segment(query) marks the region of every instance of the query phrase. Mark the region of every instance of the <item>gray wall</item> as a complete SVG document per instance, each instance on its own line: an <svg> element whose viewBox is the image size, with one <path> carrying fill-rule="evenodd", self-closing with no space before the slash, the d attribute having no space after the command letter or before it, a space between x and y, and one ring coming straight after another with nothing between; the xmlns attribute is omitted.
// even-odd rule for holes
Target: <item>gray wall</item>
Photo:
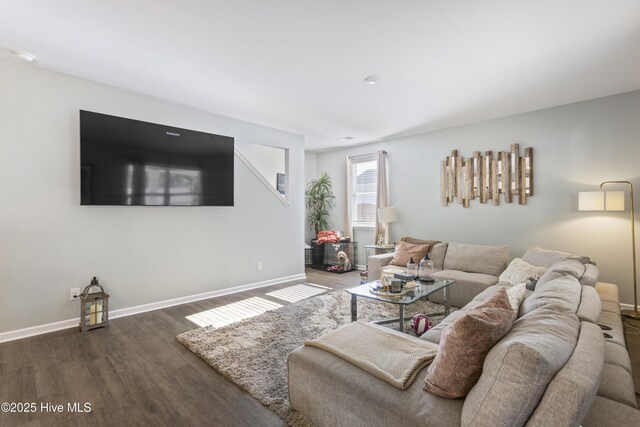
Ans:
<svg viewBox="0 0 640 427"><path fill-rule="evenodd" d="M303 217L304 141L302 136L187 108L133 93L41 70L35 67L0 61L0 195L0 332L78 317L78 302L69 302L69 288L85 286L93 275L99 276L111 295L111 309L117 309L303 273ZM85 207L79 205L79 109L83 109L236 137L245 141L290 149L290 207L285 207L240 160L235 161L235 207ZM263 262L263 271L256 271L256 261Z"/></svg>
<svg viewBox="0 0 640 427"><path fill-rule="evenodd" d="M328 172L334 181L335 192L340 203L332 213L333 223L336 229L344 228L345 183L344 158L348 155L372 153L381 147L388 152L391 202L398 208L399 222L392 224L392 239L407 235L432 239L482 244L509 245L512 257L520 257L530 244L591 256L596 260L601 271L600 279L620 285L622 302L632 303L632 269L629 213L590 213L577 211L577 195L579 191L595 191L602 180L629 180L640 189L640 90L629 93L408 137L317 154L317 173ZM501 202L500 207L472 201L467 209L458 204L441 207L439 192L439 163L456 148L467 158L475 151L507 151L512 143L534 148L535 195L523 206ZM374 242L373 231L356 229L355 237L361 246Z"/></svg>

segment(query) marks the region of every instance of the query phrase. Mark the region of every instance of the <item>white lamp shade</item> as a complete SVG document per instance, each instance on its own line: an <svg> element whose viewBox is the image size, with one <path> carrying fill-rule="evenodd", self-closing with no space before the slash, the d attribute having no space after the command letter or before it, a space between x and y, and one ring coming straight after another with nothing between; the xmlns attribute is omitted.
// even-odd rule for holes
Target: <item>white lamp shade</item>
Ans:
<svg viewBox="0 0 640 427"><path fill-rule="evenodd" d="M605 191L605 211L625 211L625 191Z"/></svg>
<svg viewBox="0 0 640 427"><path fill-rule="evenodd" d="M386 207L384 208L379 208L378 211L378 221L381 223L388 223L395 222L398 220L397 215L397 211L395 207Z"/></svg>
<svg viewBox="0 0 640 427"><path fill-rule="evenodd" d="M604 211L604 201L605 193L602 191L595 191L593 192L579 192L578 207L578 211Z"/></svg>
<svg viewBox="0 0 640 427"><path fill-rule="evenodd" d="M594 192L579 192L578 209L580 211L625 211L625 191L596 191Z"/></svg>

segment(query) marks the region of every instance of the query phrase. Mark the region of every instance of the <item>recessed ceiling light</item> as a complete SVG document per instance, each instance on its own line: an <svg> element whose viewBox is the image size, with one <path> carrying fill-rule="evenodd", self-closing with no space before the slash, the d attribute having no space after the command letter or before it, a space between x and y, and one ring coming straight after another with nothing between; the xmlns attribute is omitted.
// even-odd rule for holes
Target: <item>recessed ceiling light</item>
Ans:
<svg viewBox="0 0 640 427"><path fill-rule="evenodd" d="M35 61L35 56L29 53L20 51L13 50L12 53L17 57L23 61L26 62L31 63Z"/></svg>
<svg viewBox="0 0 640 427"><path fill-rule="evenodd" d="M339 138L338 137L337 141L348 141L354 139L354 137L352 136L344 136Z"/></svg>
<svg viewBox="0 0 640 427"><path fill-rule="evenodd" d="M378 75L370 75L364 78L364 82L370 85L374 85L380 82L381 81L381 77Z"/></svg>

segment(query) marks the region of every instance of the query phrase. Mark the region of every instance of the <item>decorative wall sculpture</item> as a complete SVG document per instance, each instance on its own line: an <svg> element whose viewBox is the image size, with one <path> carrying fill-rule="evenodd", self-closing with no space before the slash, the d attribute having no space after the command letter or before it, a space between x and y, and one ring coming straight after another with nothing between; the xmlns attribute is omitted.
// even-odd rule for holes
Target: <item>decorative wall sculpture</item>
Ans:
<svg viewBox="0 0 640 427"><path fill-rule="evenodd" d="M518 197L518 203L524 205L529 197L533 196L533 151L531 147L524 149L524 157L519 155L519 144L511 144L511 152L498 152L495 159L492 151L486 151L483 156L479 151L474 152L472 157L466 159L458 154L458 150L452 150L451 155L441 162L441 202L444 207L455 199L465 207L469 207L469 201L478 198L482 204L490 200L495 205L499 205L500 194L503 194L504 200L508 203L512 202L514 196Z"/></svg>

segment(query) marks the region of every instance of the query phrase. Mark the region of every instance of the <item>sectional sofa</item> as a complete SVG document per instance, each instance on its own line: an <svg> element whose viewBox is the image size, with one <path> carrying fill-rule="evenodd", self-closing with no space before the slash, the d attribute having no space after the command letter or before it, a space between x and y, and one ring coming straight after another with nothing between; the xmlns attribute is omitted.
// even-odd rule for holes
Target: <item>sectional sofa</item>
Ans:
<svg viewBox="0 0 640 427"><path fill-rule="evenodd" d="M453 399L442 398L423 390L427 368L422 369L408 389L400 390L333 354L314 347L303 346L291 353L288 360L290 401L293 407L318 426L378 426L394 425L417 426L519 426L605 426L638 425L640 421L632 381L630 360L625 344L619 308L617 286L596 281L597 269L588 259L573 257L569 254L532 247L521 258L546 270L533 290L528 292L519 309L518 316L511 329L487 354L480 378L465 398ZM454 312L434 328L414 340L425 340L438 344L443 330L461 314L479 304L503 286L497 283L477 293L461 310ZM386 330L390 335L400 332Z"/></svg>
<svg viewBox="0 0 640 427"><path fill-rule="evenodd" d="M450 288L449 303L456 307L462 307L485 289L498 283L500 274L506 269L509 262L509 250L507 246L474 245L450 242L440 242L430 247L429 256L433 262L436 272L433 276L440 279L454 279L458 285ZM398 272L405 271L405 267L389 265L395 254L389 253L368 257L368 276L370 281L379 279L382 272ZM430 295L429 300L436 303L443 303L443 291ZM401 241L419 245L428 242L404 236Z"/></svg>
<svg viewBox="0 0 640 427"><path fill-rule="evenodd" d="M451 287L449 291L449 303L456 307L463 307L486 289L500 283L500 277L509 264L509 250L507 246L474 245L470 244L450 242L439 242L430 247L429 256L433 262L435 270L434 277L440 279L451 279L456 281L456 286ZM370 281L379 279L383 272L405 272L407 268L388 264L393 258L393 252L368 257L368 277ZM567 259L572 254L556 251L546 251L534 245L523 255L523 260L536 265L547 267L551 264ZM594 287L599 272L594 264L584 263L585 269L580 271L579 280ZM431 242L406 236L399 241L419 245ZM427 297L431 302L443 304L443 292L441 291Z"/></svg>

